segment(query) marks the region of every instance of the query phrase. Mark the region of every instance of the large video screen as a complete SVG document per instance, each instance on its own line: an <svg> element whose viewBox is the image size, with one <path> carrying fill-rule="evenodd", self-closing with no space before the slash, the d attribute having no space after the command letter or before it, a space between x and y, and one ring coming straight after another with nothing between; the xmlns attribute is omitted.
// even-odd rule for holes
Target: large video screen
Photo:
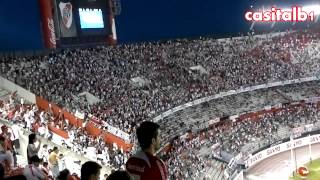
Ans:
<svg viewBox="0 0 320 180"><path fill-rule="evenodd" d="M80 23L81 29L91 29L104 28L103 14L101 9L89 9L79 8Z"/></svg>

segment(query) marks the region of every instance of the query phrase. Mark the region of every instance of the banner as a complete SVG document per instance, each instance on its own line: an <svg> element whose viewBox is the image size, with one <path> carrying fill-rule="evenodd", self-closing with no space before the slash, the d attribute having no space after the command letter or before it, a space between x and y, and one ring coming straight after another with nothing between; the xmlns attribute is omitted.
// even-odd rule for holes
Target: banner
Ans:
<svg viewBox="0 0 320 180"><path fill-rule="evenodd" d="M45 47L49 49L53 49L56 48L56 39L54 25L53 17L51 9L52 9L51 2L47 0L39 0L40 9L42 25L43 34L45 43Z"/></svg>
<svg viewBox="0 0 320 180"><path fill-rule="evenodd" d="M63 37L73 37L77 36L76 26L75 24L73 10L73 6L71 2L67 2L57 1L58 11L59 16L58 16L60 24L60 36Z"/></svg>

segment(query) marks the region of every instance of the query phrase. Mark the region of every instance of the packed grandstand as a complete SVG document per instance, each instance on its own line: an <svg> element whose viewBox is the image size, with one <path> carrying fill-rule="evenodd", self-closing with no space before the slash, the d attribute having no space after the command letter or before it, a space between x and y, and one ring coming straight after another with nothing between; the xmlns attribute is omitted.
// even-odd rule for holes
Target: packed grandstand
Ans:
<svg viewBox="0 0 320 180"><path fill-rule="evenodd" d="M292 129L301 129L302 133L319 129L320 125L318 121L320 114L318 102L320 82L318 78L320 74L320 33L319 28L300 31L290 31L273 34L253 35L224 39L202 38L190 40L182 39L163 42L145 43L71 50L65 49L41 56L0 58L0 73L2 77L24 88L51 103L46 110L18 96L15 91L1 97L1 112L3 118L16 124L47 139L52 137L48 125L67 132L69 138L62 144L81 156L93 148L95 152L90 158L95 161L114 170L125 170L126 161L138 150L137 144L136 129L144 121L154 121L160 125L161 149L158 154L167 165L169 179L226 179L237 171L238 167L234 168L229 162L240 154L241 158L240 163L244 165L247 158L264 147L281 143L283 139L290 137ZM108 127L113 127L129 136L126 142L134 145L128 149L108 141L99 134L91 135L84 126L94 118L98 120L98 127L108 132ZM72 114L81 114L85 125L80 127L72 123L61 112L54 112L53 104ZM48 159L49 154L44 153L41 157Z"/></svg>

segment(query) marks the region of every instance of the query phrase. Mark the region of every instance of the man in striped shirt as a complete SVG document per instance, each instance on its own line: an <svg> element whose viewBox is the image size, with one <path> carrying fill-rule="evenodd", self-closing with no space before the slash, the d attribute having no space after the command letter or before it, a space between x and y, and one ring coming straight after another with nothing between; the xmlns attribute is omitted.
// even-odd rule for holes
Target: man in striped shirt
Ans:
<svg viewBox="0 0 320 180"><path fill-rule="evenodd" d="M142 151L138 151L134 156L130 157L126 164L126 169L129 174L133 180L168 180L168 174L166 166L162 160L155 156L156 151L160 148L160 138L159 125L152 122L146 121L141 123L140 127L137 130L137 137Z"/></svg>

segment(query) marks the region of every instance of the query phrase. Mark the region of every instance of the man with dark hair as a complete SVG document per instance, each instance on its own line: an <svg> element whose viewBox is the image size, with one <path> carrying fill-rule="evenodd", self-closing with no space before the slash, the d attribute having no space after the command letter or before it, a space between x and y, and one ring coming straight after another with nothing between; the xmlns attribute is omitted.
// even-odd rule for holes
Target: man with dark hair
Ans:
<svg viewBox="0 0 320 180"><path fill-rule="evenodd" d="M100 178L100 171L102 167L103 166L101 166L97 163L92 161L88 161L82 165L81 170L81 180L99 180Z"/></svg>
<svg viewBox="0 0 320 180"><path fill-rule="evenodd" d="M119 171L121 170L117 171L116 171L111 174L109 174L111 175L107 177L106 180L130 180L130 178L129 174L125 171Z"/></svg>
<svg viewBox="0 0 320 180"><path fill-rule="evenodd" d="M159 125L155 123L148 121L144 121L146 122L142 122L136 132L139 144L140 144L141 150L131 157L129 159L126 164L126 169L130 176L134 180L167 180L168 174L166 166L162 160L155 156L156 151L160 148L160 138Z"/></svg>

